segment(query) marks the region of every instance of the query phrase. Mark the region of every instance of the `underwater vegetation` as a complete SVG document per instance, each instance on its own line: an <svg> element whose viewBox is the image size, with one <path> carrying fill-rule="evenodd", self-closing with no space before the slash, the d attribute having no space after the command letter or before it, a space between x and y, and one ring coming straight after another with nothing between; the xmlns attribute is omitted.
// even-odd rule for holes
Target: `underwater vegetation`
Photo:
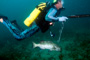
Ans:
<svg viewBox="0 0 90 60"><path fill-rule="evenodd" d="M56 51L42 50L38 48L33 48L32 41L26 39L26 40L18 42L19 41L15 41L18 43L16 44L11 43L13 42L7 41L7 42L0 50L0 60L90 60L90 43L89 45L90 41L90 34L88 33L75 33L74 31L74 34L69 32L69 33L66 34L65 32L62 36L62 38L60 43L58 43L54 41L56 43L62 48L62 51ZM34 40L35 38L33 37L29 38ZM39 38L37 40L41 38L39 36ZM41 37L44 38L45 40L45 37Z"/></svg>

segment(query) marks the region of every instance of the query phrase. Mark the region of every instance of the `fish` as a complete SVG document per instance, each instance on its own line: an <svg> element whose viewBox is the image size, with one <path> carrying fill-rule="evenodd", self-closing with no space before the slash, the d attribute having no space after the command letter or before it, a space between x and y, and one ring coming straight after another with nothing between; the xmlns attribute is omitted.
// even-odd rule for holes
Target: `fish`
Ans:
<svg viewBox="0 0 90 60"><path fill-rule="evenodd" d="M33 43L33 48L39 47L41 49L47 49L51 51L61 51L61 48L57 45L51 41L41 41L41 42L37 44L35 42L31 42Z"/></svg>

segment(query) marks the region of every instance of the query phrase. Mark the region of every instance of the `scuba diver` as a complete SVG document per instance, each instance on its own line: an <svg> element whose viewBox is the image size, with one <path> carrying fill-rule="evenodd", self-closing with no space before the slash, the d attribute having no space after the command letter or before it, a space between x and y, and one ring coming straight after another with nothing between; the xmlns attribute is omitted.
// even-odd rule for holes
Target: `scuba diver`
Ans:
<svg viewBox="0 0 90 60"><path fill-rule="evenodd" d="M32 25L28 25L29 28L25 30L21 31L20 29L16 27L10 22L6 16L0 16L0 22L4 24L9 30L17 40L21 40L27 38L25 37L30 37L31 36L40 30L42 31L40 32L44 32L43 33L47 31L52 24L52 22L62 22L67 20L68 18L64 16L60 17L57 16L60 14L60 13L63 6L62 7L62 3L61 0L54 0L54 4L53 2L51 6L48 11L47 13L44 9L43 12L40 8L39 10L42 11L39 15L38 13L38 17L32 20L35 20L30 24ZM25 21L24 22L27 26L27 22L28 23L30 22L28 21L29 22ZM31 13L29 17L31 18L32 14ZM27 20L29 18L25 19ZM39 7L38 5L37 8ZM52 33L51 35L53 36ZM36 9L35 10L36 12ZM34 15L35 17L35 14Z"/></svg>

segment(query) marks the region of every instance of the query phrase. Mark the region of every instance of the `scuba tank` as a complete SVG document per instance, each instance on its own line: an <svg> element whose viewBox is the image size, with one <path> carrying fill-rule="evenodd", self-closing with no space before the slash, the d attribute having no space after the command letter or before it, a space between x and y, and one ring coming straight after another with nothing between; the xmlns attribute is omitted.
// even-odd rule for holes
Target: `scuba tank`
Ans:
<svg viewBox="0 0 90 60"><path fill-rule="evenodd" d="M36 20L34 19L38 19L37 18L41 12L42 11L43 11L46 6L46 3L42 3L40 4L31 12L29 16L25 19L24 24L29 27L33 22L34 21Z"/></svg>

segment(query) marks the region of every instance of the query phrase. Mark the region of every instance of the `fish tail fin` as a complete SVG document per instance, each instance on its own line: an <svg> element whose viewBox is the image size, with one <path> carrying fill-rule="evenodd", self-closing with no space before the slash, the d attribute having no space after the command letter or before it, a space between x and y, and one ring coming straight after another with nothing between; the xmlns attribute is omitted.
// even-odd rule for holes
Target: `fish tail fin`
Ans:
<svg viewBox="0 0 90 60"><path fill-rule="evenodd" d="M33 42L32 41L33 45L33 48L37 47L37 44Z"/></svg>

